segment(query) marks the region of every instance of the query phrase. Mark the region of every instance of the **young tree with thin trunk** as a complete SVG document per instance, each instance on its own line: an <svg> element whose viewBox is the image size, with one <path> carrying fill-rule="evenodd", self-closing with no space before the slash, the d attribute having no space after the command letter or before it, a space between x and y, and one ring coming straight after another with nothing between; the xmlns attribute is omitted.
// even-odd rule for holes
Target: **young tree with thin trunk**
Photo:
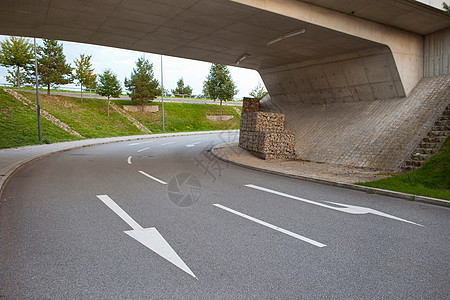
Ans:
<svg viewBox="0 0 450 300"><path fill-rule="evenodd" d="M97 76L94 72L91 61L90 61L92 56L90 55L81 54L79 58L74 61L75 67L74 72L75 70L74 78L77 82L77 85L80 85L81 95L81 105L83 102L83 86L88 87L92 86L95 81L97 80Z"/></svg>
<svg viewBox="0 0 450 300"><path fill-rule="evenodd" d="M133 102L140 104L142 107L142 111L144 111L144 105L146 102L150 102L158 96L161 95L161 90L159 86L159 82L154 77L153 69L153 65L147 60L143 57L140 57L136 63L136 67L133 71L129 80L125 77L125 86L129 92L128 94Z"/></svg>
<svg viewBox="0 0 450 300"><path fill-rule="evenodd" d="M103 74L99 75L99 81L97 87L97 92L99 95L107 97L107 103L108 105L107 114L109 118L109 109L110 99L111 97L115 98L119 97L122 91L122 88L120 83L118 79L117 80L117 75L113 73L110 69L103 71Z"/></svg>
<svg viewBox="0 0 450 300"><path fill-rule="evenodd" d="M1 42L0 45L0 65L7 67L15 67L15 75L9 72L11 76L8 78L17 82L13 85L17 85L18 89L20 90L22 80L27 80L27 75L20 72L22 68L25 70L30 69L34 61L33 47L31 43L26 39L22 37L15 37L13 36L8 39Z"/></svg>
<svg viewBox="0 0 450 300"><path fill-rule="evenodd" d="M177 88L171 91L174 96L178 96L180 95L190 97L192 94L192 88L188 85L186 86L185 87L183 78L180 78L177 83Z"/></svg>
<svg viewBox="0 0 450 300"><path fill-rule="evenodd" d="M256 99L260 100L268 93L264 86L259 82L258 81L258 85L250 92L250 96L251 96Z"/></svg>
<svg viewBox="0 0 450 300"><path fill-rule="evenodd" d="M236 86L232 79L230 72L227 66L219 64L211 64L210 72L203 86L203 90L204 94L211 98L215 101L220 99L220 105L221 121L222 119L222 101L227 101L232 100L234 96L238 93Z"/></svg>
<svg viewBox="0 0 450 300"><path fill-rule="evenodd" d="M43 39L43 46L39 46L38 68L39 78L39 82L45 86L47 86L47 94L50 95L50 88L60 85L65 84L71 83L73 81L72 74L72 68L70 64L66 63L66 58L63 52L63 45L54 40Z"/></svg>

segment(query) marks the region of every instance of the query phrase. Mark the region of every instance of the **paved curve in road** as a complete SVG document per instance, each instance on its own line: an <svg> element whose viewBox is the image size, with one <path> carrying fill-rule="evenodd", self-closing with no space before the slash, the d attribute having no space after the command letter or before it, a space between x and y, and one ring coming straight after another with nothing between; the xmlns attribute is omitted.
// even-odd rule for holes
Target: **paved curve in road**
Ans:
<svg viewBox="0 0 450 300"><path fill-rule="evenodd" d="M211 156L209 149L215 144L236 139L236 134L213 134L152 139L93 146L56 154L25 166L10 179L2 194L0 208L0 299L212 299L282 298L291 299L362 299L448 299L450 291L449 273L450 209L412 202L263 173L223 163Z"/></svg>

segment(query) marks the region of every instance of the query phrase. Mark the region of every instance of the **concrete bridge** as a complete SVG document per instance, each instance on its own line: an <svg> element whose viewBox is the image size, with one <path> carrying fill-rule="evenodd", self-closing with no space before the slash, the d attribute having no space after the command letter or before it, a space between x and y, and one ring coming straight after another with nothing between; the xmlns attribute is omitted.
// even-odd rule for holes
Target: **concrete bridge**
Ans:
<svg viewBox="0 0 450 300"><path fill-rule="evenodd" d="M40 37L108 46L162 54L255 69L260 73L271 97L263 106L268 111L280 111L286 114L286 127L295 132L297 156L304 159L368 167L396 169L417 145L434 121L449 103L450 77L450 17L440 10L413 0L370 0L348 1L314 0L171 0L80 0L76 1L56 0L6 0L1 3L0 34Z"/></svg>

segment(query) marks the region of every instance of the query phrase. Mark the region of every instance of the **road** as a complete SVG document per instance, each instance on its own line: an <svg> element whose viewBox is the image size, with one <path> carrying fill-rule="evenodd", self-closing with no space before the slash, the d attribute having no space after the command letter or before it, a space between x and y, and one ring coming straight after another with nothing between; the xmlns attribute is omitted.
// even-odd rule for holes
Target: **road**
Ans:
<svg viewBox="0 0 450 300"><path fill-rule="evenodd" d="M0 212L0 299L270 299L448 299L450 294L450 230L450 209L442 207L412 202L263 173L227 164L212 157L209 151L212 145L236 139L236 134L215 134L152 139L93 146L61 153L36 161L23 167L8 182L1 197Z"/></svg>

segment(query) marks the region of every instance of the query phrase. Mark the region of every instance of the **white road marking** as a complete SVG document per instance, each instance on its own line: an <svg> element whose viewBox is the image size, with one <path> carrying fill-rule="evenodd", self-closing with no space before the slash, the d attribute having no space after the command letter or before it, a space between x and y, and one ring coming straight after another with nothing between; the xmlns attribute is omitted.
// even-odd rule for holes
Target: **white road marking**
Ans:
<svg viewBox="0 0 450 300"><path fill-rule="evenodd" d="M347 213L352 214L369 214L369 213L380 216L400 221L420 226L424 227L423 225L419 224L397 217L388 214L369 208L338 203L334 202L326 202L333 204L344 207L336 207L306 199L287 194L266 188L257 186L252 184L249 184L244 186L263 191L285 197L326 208Z"/></svg>
<svg viewBox="0 0 450 300"><path fill-rule="evenodd" d="M287 230L271 224L255 218L240 212L234 210L219 204L212 204L215 206L222 209L252 221L285 234L311 244L318 247L325 247L326 245L321 243L305 237Z"/></svg>
<svg viewBox="0 0 450 300"><path fill-rule="evenodd" d="M140 171L138 172L145 176L162 184L167 184L167 183L157 178L142 171Z"/></svg>
<svg viewBox="0 0 450 300"><path fill-rule="evenodd" d="M127 160L128 164L132 164L132 156L129 156Z"/></svg>
<svg viewBox="0 0 450 300"><path fill-rule="evenodd" d="M152 140L151 141L139 142L133 143L126 146L132 146L144 144L149 143L155 142Z"/></svg>
<svg viewBox="0 0 450 300"><path fill-rule="evenodd" d="M161 146L163 146L176 143L177 142L169 142L161 144Z"/></svg>
<svg viewBox="0 0 450 300"><path fill-rule="evenodd" d="M142 230L143 228L135 221L119 206L107 195L97 195L97 197L122 219L124 221L132 228L135 230Z"/></svg>
<svg viewBox="0 0 450 300"><path fill-rule="evenodd" d="M158 231L155 227L149 228L143 228L135 221L121 208L107 195L97 195L98 198L117 214L120 218L133 228L133 230L123 231L127 234L151 250L176 266L193 277L197 279L195 275L168 243Z"/></svg>
<svg viewBox="0 0 450 300"><path fill-rule="evenodd" d="M189 147L193 147L198 144L203 143L201 142L197 142L190 144L184 146Z"/></svg>
<svg viewBox="0 0 450 300"><path fill-rule="evenodd" d="M195 141L198 140L203 140L207 138L196 138L191 140Z"/></svg>
<svg viewBox="0 0 450 300"><path fill-rule="evenodd" d="M146 147L146 148L141 149L136 152L142 152L146 150L150 149L150 147Z"/></svg>

